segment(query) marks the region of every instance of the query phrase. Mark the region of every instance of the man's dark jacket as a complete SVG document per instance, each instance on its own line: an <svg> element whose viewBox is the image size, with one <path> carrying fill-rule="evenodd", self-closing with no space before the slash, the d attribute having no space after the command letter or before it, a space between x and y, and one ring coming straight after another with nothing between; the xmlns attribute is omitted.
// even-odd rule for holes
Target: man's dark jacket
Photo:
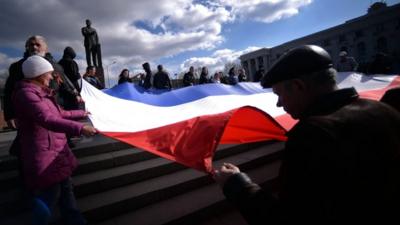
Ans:
<svg viewBox="0 0 400 225"><path fill-rule="evenodd" d="M189 86L195 85L194 84L194 74L190 72L188 72L184 74L183 81L183 85L184 87Z"/></svg>
<svg viewBox="0 0 400 225"><path fill-rule="evenodd" d="M164 71L159 71L154 75L153 84L154 88L159 89L171 89L172 87L170 79L168 73L167 73Z"/></svg>
<svg viewBox="0 0 400 225"><path fill-rule="evenodd" d="M288 139L283 154L279 178L280 182L279 197L274 197L271 192L261 188L250 180L243 172L229 178L224 186L224 195L237 206L246 220L251 224L400 224L400 114L391 107L379 102L359 98L355 90L351 88L336 91L325 96L315 103L292 129L287 133Z"/></svg>
<svg viewBox="0 0 400 225"><path fill-rule="evenodd" d="M79 94L78 90L65 73L65 72L62 66L56 62L54 58L51 54L52 53L46 53L44 58L51 63L55 71L58 72L63 82L62 83L57 89L58 101L57 103L63 107L64 109L69 110L78 109L78 103L76 99L76 98ZM53 82L54 84L54 79Z"/></svg>
<svg viewBox="0 0 400 225"><path fill-rule="evenodd" d="M76 56L75 52L71 47L67 47L64 49L64 53L62 59L57 63L59 64L63 67L64 71L64 73L67 77L72 83L74 85L75 89L79 91L80 89L79 80L80 82L81 76L79 70L78 64L73 60Z"/></svg>

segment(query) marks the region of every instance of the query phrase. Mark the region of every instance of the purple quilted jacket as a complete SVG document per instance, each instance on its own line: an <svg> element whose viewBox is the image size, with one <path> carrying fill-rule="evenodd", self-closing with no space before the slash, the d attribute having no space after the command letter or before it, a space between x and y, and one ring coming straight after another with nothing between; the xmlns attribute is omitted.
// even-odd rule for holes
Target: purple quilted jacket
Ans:
<svg viewBox="0 0 400 225"><path fill-rule="evenodd" d="M80 135L83 124L72 120L81 118L85 115L83 110L64 111L57 105L50 89L40 87L27 81L23 80L18 83L13 94L13 100L19 129L19 133L21 148L21 157L25 182L28 188L32 190L39 190L59 182L70 176L72 172L77 166L77 161L68 146L65 134L76 135Z"/></svg>

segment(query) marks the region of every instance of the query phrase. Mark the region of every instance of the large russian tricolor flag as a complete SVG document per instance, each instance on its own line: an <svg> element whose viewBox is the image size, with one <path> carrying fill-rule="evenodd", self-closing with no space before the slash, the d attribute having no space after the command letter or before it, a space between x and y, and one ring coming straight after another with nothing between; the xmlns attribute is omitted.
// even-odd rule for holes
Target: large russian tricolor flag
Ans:
<svg viewBox="0 0 400 225"><path fill-rule="evenodd" d="M102 134L127 143L195 169L207 172L212 172L212 160L216 147L221 143L242 143L266 140L286 140L285 134L296 122L280 108L276 107L277 97L270 89L263 89L259 83L244 82L234 86L219 84L207 84L183 88L171 91L163 92L155 90L145 90L128 82L104 91L98 90L83 80L81 95L85 101L86 109L91 113L90 118L93 124ZM338 73L337 81L340 88L349 87L355 87L362 97L379 100L385 91L392 87L400 85L400 76L368 76L352 73Z"/></svg>

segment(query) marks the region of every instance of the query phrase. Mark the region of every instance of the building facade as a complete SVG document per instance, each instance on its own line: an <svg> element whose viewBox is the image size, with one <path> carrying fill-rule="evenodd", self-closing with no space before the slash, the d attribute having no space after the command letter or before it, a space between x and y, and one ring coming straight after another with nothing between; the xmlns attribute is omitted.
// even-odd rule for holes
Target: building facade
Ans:
<svg viewBox="0 0 400 225"><path fill-rule="evenodd" d="M400 4L396 4L392 6L388 6L383 2L376 2L369 7L367 14L353 19L334 27L299 38L271 48L263 48L240 56L240 60L243 68L245 69L251 80L254 80L256 71L262 68L266 71L286 52L293 48L301 45L310 44L317 45L322 47L329 52L335 65L338 61L340 51L346 51L348 55L354 57L359 64L358 70L361 72L367 72L368 63L372 62L378 52L386 54L391 63L393 73L400 73Z"/></svg>

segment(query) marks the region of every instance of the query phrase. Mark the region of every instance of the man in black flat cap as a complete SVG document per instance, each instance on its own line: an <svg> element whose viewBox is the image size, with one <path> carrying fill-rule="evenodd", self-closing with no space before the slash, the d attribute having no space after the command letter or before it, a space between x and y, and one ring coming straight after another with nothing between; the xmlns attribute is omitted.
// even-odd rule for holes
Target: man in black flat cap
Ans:
<svg viewBox="0 0 400 225"><path fill-rule="evenodd" d="M241 173L239 168L226 162L220 169L215 171L214 179L220 184L227 199L237 207L249 224L400 224L400 162L400 114L388 105L375 101L360 98L354 88L338 89L335 79L336 72L329 55L325 50L317 46L306 45L294 49L285 54L268 72L261 81L263 88L271 88L278 97L277 105L284 108L286 112L299 121L287 134L288 139L285 145L279 177L280 184L277 196L255 184L245 173Z"/></svg>

